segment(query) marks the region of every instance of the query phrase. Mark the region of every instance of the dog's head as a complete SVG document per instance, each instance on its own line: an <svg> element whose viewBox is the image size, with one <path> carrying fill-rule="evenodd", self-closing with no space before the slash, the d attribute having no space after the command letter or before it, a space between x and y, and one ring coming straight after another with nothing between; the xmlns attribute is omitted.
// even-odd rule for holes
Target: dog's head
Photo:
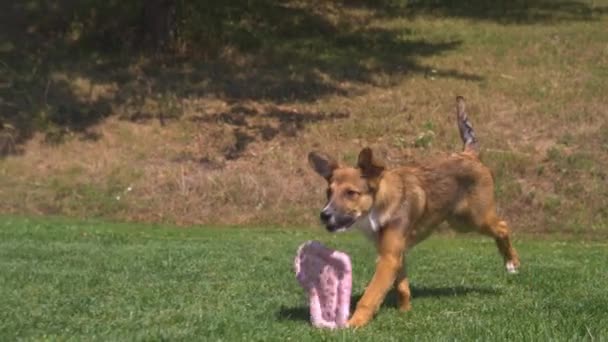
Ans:
<svg viewBox="0 0 608 342"><path fill-rule="evenodd" d="M320 216L322 222L330 232L342 231L349 228L361 217L369 213L374 203L374 197L381 175L385 168L383 164L375 158L370 148L364 148L360 153L358 158L357 167L340 166L332 157L316 152L311 152L308 156L311 167L319 174L327 180L327 203L321 211Z"/></svg>

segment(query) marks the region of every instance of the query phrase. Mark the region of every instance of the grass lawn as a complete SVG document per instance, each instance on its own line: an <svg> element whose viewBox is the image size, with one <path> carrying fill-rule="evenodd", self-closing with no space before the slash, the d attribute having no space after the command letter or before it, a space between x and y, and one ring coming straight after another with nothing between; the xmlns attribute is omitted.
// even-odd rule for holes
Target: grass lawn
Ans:
<svg viewBox="0 0 608 342"><path fill-rule="evenodd" d="M201 340L215 341L256 340L471 340L604 340L608 338L607 243L516 238L523 265L520 275L506 276L492 241L474 235L454 238L437 236L418 246L409 256L409 269L413 291L413 311L401 315L395 308L395 298L390 296L373 322L362 330L320 331L309 326L305 296L294 277L292 266L296 247L306 239L318 239L351 255L354 267L353 296L360 296L374 269L374 249L357 233L330 235L318 228L302 230L172 228L129 224L1 217L0 226L0 340Z"/></svg>

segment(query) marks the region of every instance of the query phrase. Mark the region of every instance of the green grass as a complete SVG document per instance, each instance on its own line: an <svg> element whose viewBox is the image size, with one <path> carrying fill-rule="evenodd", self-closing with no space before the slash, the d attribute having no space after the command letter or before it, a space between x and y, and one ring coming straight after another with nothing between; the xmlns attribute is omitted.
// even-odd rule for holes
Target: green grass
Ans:
<svg viewBox="0 0 608 342"><path fill-rule="evenodd" d="M302 340L550 340L605 340L608 336L608 298L605 286L608 280L604 265L608 255L606 243L596 243L518 238L515 242L524 263L521 273L512 277L505 274L492 241L478 236L457 237L437 236L417 247L409 255L409 269L414 295L412 312L401 314L395 308L395 298L391 295L373 322L361 330L321 331L309 326L305 295L293 276L292 263L296 247L305 240L314 238L351 254L354 266L354 296L359 296L373 271L374 255L371 245L356 233L329 235L318 228L303 230L176 228L159 226L2 217L0 224L0 340L204 340L209 341Z"/></svg>

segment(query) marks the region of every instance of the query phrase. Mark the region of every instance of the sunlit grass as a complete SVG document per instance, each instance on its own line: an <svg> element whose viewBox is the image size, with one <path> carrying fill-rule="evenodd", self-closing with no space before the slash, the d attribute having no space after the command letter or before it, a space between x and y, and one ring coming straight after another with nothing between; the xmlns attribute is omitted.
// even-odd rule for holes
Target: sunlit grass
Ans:
<svg viewBox="0 0 608 342"><path fill-rule="evenodd" d="M459 238L435 237L415 248L407 257L413 292L413 310L407 314L398 313L392 293L371 325L359 330L323 331L310 327L304 293L295 280L292 265L297 245L309 239L318 239L351 255L354 267L353 296L359 296L373 273L374 255L372 246L356 233L330 235L319 228L295 231L253 228L247 229L181 228L97 222L77 222L58 219L28 219L3 217L0 224L0 340L144 340L177 339L215 341L268 340L284 341L321 340L537 340L608 339L608 323L605 262L608 248L605 243L568 242L553 240L530 240L521 236L515 240L523 265L519 275L505 275L493 241L476 236Z"/></svg>

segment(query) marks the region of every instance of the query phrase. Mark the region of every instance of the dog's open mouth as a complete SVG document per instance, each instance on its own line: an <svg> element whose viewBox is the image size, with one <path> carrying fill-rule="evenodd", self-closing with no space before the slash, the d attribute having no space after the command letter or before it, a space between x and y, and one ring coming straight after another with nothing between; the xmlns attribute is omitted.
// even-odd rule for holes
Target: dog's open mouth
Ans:
<svg viewBox="0 0 608 342"><path fill-rule="evenodd" d="M331 232L343 232L350 229L354 224L356 222L354 221L351 222L345 225L339 226L327 226L327 229Z"/></svg>
<svg viewBox="0 0 608 342"><path fill-rule="evenodd" d="M326 225L327 230L332 233L337 232L343 232L353 227L353 226L357 221L358 217L343 217L338 219L330 220Z"/></svg>

